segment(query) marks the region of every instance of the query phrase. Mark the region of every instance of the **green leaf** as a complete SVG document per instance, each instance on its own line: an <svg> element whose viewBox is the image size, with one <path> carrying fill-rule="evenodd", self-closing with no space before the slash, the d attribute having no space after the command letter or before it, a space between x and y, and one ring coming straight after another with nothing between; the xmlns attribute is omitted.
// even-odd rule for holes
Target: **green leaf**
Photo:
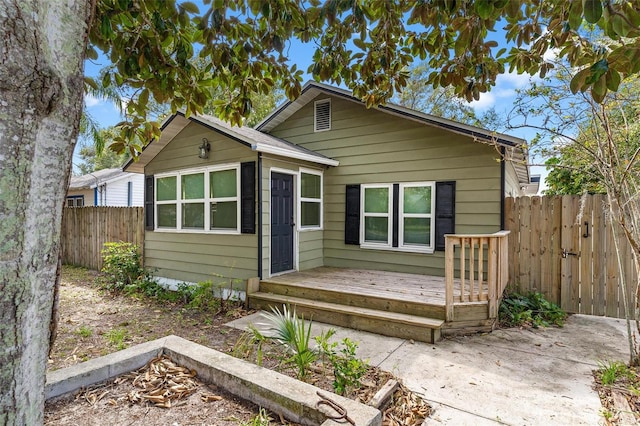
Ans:
<svg viewBox="0 0 640 426"><path fill-rule="evenodd" d="M573 94L575 94L585 86L586 80L590 73L590 68L585 68L576 74L571 80L570 85L570 89Z"/></svg>
<svg viewBox="0 0 640 426"><path fill-rule="evenodd" d="M591 93L594 100L598 103L602 102L607 92L606 80L603 75L599 80L595 81L592 86Z"/></svg>
<svg viewBox="0 0 640 426"><path fill-rule="evenodd" d="M475 4L475 8L479 16L483 19L488 19L491 15L494 9L493 4L489 1L491 0L478 0Z"/></svg>
<svg viewBox="0 0 640 426"><path fill-rule="evenodd" d="M195 14L199 14L199 9L196 4L195 4L191 2L183 2L178 5L178 7L190 13Z"/></svg>
<svg viewBox="0 0 640 426"><path fill-rule="evenodd" d="M600 0L583 0L584 16L585 20L590 23L594 24L598 22L601 17L603 12L602 5Z"/></svg>
<svg viewBox="0 0 640 426"><path fill-rule="evenodd" d="M353 39L353 41L354 45L356 46L362 50L366 50L367 49L366 45L364 41L358 38Z"/></svg>
<svg viewBox="0 0 640 426"><path fill-rule="evenodd" d="M582 5L580 1L575 1L571 3L569 13L568 22L570 28L574 30L578 30L582 23L583 18L582 17Z"/></svg>
<svg viewBox="0 0 640 426"><path fill-rule="evenodd" d="M614 91L614 92L618 90L621 80L620 74L616 71L611 69L606 73L606 85L609 90Z"/></svg>

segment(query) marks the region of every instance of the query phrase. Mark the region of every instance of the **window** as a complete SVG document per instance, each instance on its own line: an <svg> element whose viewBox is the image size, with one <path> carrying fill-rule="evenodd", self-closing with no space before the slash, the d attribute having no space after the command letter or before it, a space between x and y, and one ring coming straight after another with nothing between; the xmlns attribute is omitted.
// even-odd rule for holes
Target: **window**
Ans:
<svg viewBox="0 0 640 426"><path fill-rule="evenodd" d="M325 100L316 101L314 104L315 111L314 118L314 132L317 132L331 130L331 103L330 99L323 99Z"/></svg>
<svg viewBox="0 0 640 426"><path fill-rule="evenodd" d="M322 172L307 170L301 170L299 177L299 216L298 221L301 229L322 229Z"/></svg>
<svg viewBox="0 0 640 426"><path fill-rule="evenodd" d="M187 170L176 173L160 175L156 176L156 229L211 232L220 232L235 233L239 232L239 211L238 207L239 181L239 165L213 167L203 170Z"/></svg>
<svg viewBox="0 0 640 426"><path fill-rule="evenodd" d="M85 196L82 195L78 196L70 196L66 198L66 206L69 207L83 207L84 205L84 197Z"/></svg>
<svg viewBox="0 0 640 426"><path fill-rule="evenodd" d="M409 247L428 248L432 247L432 218L433 204L432 200L433 188L433 183L412 183L410 184L400 184L400 190L399 197L401 201L399 227L399 247Z"/></svg>
<svg viewBox="0 0 640 426"><path fill-rule="evenodd" d="M433 213L435 206L434 190L435 184L431 182L418 182L414 183L388 184L372 184L362 185L361 196L360 240L362 248L381 248L394 250L420 252L432 252L434 236L434 217Z"/></svg>
<svg viewBox="0 0 640 426"><path fill-rule="evenodd" d="M361 204L363 207L363 220L360 222L363 224L362 237L361 242L391 247L391 208L392 203L391 194L391 185L365 185L363 188L363 201Z"/></svg>

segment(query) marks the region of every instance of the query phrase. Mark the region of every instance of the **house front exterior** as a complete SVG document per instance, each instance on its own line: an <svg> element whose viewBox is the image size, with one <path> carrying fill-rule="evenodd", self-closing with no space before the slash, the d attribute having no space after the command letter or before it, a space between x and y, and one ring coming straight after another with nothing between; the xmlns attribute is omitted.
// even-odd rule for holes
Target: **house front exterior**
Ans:
<svg viewBox="0 0 640 426"><path fill-rule="evenodd" d="M99 206L128 207L138 207L143 206L144 187L144 177L139 174L124 172L118 168L100 170L84 175L71 177L67 193L65 206L70 207Z"/></svg>
<svg viewBox="0 0 640 426"><path fill-rule="evenodd" d="M167 282L232 281L241 289L249 278L267 279L294 271L303 271L324 266L445 276L444 234L488 234L503 230L504 196L521 195L521 188L530 183L523 140L391 105L369 109L344 90L317 83L308 83L297 100L284 104L254 129L233 127L213 117L174 115L165 121L161 137L146 147L138 162L129 162L123 170L145 175L145 265Z"/></svg>

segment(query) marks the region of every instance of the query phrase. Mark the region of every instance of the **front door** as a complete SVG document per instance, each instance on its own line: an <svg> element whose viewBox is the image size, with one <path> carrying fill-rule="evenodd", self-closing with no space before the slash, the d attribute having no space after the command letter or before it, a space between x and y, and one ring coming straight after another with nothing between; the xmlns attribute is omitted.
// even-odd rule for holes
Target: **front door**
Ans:
<svg viewBox="0 0 640 426"><path fill-rule="evenodd" d="M271 175L271 274L286 271L293 270L294 225L293 200L293 175L274 172Z"/></svg>

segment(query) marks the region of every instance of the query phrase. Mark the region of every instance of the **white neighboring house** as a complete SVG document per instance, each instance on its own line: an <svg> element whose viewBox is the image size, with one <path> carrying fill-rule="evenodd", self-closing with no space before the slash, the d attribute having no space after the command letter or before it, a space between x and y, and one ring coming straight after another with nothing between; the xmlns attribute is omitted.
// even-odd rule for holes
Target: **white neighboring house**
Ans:
<svg viewBox="0 0 640 426"><path fill-rule="evenodd" d="M97 206L116 206L120 207L143 206L144 194L144 175L133 173L124 172L118 168L100 170L81 176L75 176L71 177L66 199L66 207Z"/></svg>

